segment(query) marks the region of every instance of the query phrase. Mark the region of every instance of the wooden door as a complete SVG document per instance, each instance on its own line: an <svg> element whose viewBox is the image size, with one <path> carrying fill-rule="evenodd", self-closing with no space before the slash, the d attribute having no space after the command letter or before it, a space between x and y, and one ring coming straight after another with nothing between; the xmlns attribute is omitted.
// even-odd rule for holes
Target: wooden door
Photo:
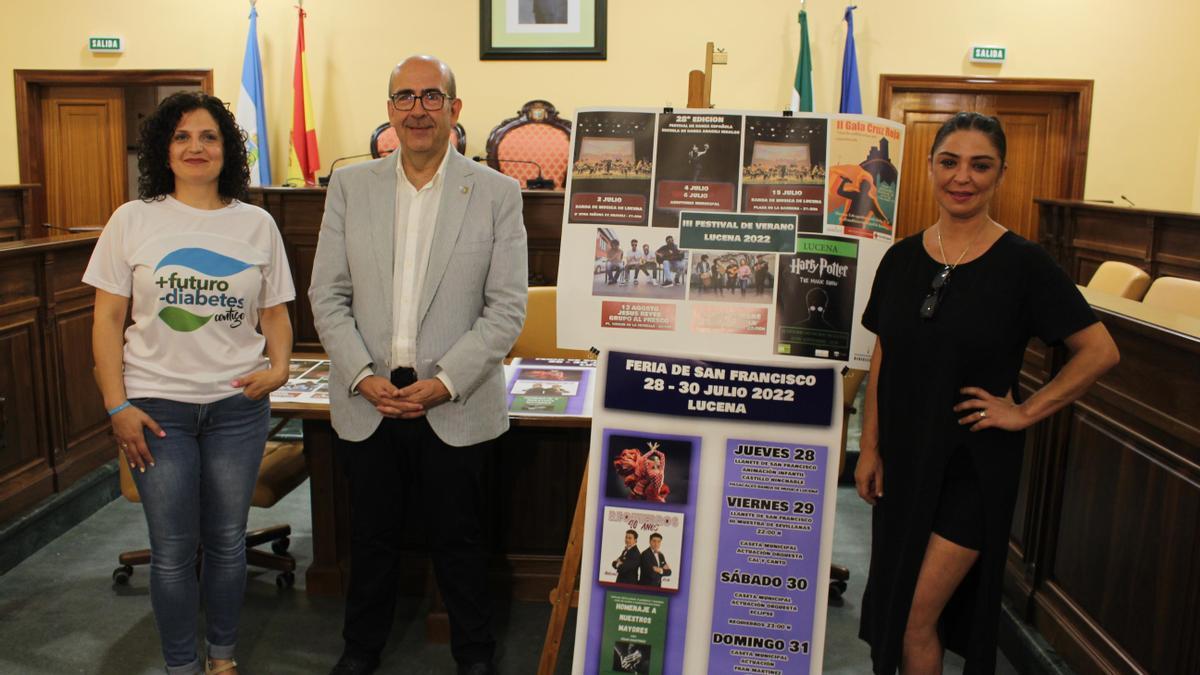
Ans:
<svg viewBox="0 0 1200 675"><path fill-rule="evenodd" d="M125 201L127 192L123 90L117 88L69 87L48 87L42 99L42 126L45 157L45 190L48 222L59 227L103 227L117 206Z"/></svg>
<svg viewBox="0 0 1200 675"><path fill-rule="evenodd" d="M937 210L930 187L927 159L937 127L959 111L976 111L999 117L1007 135L1007 174L992 205L991 217L1020 235L1036 242L1038 233L1038 212L1033 198L1081 198L1087 145L1087 119L1090 115L1091 81L999 80L984 82L952 78L911 78L885 75L881 79L880 115L905 123L907 132L897 228L900 237L917 233L937 220Z"/></svg>

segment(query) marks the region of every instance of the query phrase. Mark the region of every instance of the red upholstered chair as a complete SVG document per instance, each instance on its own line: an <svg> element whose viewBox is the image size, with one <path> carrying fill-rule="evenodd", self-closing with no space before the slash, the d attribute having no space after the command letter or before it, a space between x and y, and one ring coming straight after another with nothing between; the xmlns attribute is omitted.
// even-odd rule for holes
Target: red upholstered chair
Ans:
<svg viewBox="0 0 1200 675"><path fill-rule="evenodd" d="M389 122L385 122L374 130L371 136L370 145L370 151L373 158L385 157L395 150L399 145L398 137ZM450 140L460 154L465 154L467 139L465 130L461 124L456 124L451 131Z"/></svg>
<svg viewBox="0 0 1200 675"><path fill-rule="evenodd" d="M535 162L541 167L544 178L552 181L555 189L563 189L569 156L570 120L560 118L555 107L546 100L533 100L524 104L516 117L505 120L490 133L487 143L487 161L489 166L517 179L523 185L538 176L538 166L509 160L521 160Z"/></svg>
<svg viewBox="0 0 1200 675"><path fill-rule="evenodd" d="M373 158L379 158L387 156L399 146L399 140L394 130L391 126L389 122L384 122L373 131L370 141L370 153Z"/></svg>

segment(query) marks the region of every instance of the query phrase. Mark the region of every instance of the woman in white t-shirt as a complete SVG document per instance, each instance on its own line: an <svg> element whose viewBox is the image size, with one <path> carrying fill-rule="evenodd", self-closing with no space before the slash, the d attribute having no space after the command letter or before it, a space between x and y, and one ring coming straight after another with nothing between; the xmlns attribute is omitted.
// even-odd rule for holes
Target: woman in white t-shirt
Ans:
<svg viewBox="0 0 1200 675"><path fill-rule="evenodd" d="M151 549L150 594L168 673L237 673L233 659L246 576L245 533L248 511L268 431L269 393L286 382L293 337L285 303L294 299L295 292L280 235L270 214L242 201L249 179L245 138L223 101L203 93L183 92L169 96L141 126L139 150L139 199L119 206L100 236L83 280L96 288L93 342L96 375L119 445L133 472L149 526ZM207 657L203 664L197 653L195 628L202 592L205 604ZM202 580L195 577L197 547L203 547ZM124 327L131 307L132 325Z"/></svg>

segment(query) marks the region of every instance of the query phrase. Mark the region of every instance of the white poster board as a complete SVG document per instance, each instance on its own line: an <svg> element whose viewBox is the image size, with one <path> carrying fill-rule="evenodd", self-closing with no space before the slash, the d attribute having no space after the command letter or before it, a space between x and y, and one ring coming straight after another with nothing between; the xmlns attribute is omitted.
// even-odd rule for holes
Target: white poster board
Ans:
<svg viewBox="0 0 1200 675"><path fill-rule="evenodd" d="M572 137L558 281L559 345L566 348L605 346L788 358L815 358L867 369L875 337L859 324L879 260L894 238L905 127L893 121L861 116L622 108L579 109Z"/></svg>

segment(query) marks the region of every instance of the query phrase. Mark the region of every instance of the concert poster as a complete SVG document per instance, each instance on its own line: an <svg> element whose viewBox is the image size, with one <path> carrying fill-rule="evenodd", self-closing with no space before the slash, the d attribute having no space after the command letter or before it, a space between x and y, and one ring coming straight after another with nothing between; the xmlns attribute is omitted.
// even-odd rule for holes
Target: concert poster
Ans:
<svg viewBox="0 0 1200 675"><path fill-rule="evenodd" d="M902 156L902 128L898 129L896 124L867 119L835 118L831 125L829 148L830 164L826 186L827 214L825 233L891 241L894 235L899 191L899 168Z"/></svg>
<svg viewBox="0 0 1200 675"><path fill-rule="evenodd" d="M645 502L653 504L686 504L689 500L691 481L691 468L694 445L691 440L657 436L652 434L631 434L613 433L608 436L606 484L606 496L613 499L625 499L632 503Z"/></svg>
<svg viewBox="0 0 1200 675"><path fill-rule="evenodd" d="M769 304L773 302L778 258L776 254L739 251L697 250L692 252L692 269L688 299L694 301L729 303Z"/></svg>
<svg viewBox="0 0 1200 675"><path fill-rule="evenodd" d="M893 241L904 136L902 123L862 115L754 112L710 109L586 108L578 111L571 141L557 281L557 340L563 348L605 347L742 355L789 360L798 357L841 361L853 368L868 368L876 336L857 326L879 262ZM857 243L853 278L837 285L842 298L828 295L833 286L797 298L781 285L804 237L847 238ZM849 322L832 332L794 331L809 318L810 309Z"/></svg>
<svg viewBox="0 0 1200 675"><path fill-rule="evenodd" d="M828 120L823 118L747 116L744 139L741 212L794 214L798 217L797 232L818 233L822 232L826 168L826 151Z"/></svg>
<svg viewBox="0 0 1200 675"><path fill-rule="evenodd" d="M775 352L781 355L809 357L844 361L848 359L855 316L855 281L857 277L859 242L852 239L804 236L797 239L797 254L781 257L776 313Z"/></svg>
<svg viewBox="0 0 1200 675"><path fill-rule="evenodd" d="M650 592L678 592L684 562L681 556L684 546L686 513L674 511L658 511L617 505L604 507L600 544L601 557L598 578L599 583Z"/></svg>
<svg viewBox="0 0 1200 675"><path fill-rule="evenodd" d="M592 269L592 295L651 300L673 299L681 300L685 297L689 263L689 252L680 248L674 232L635 227L607 227L596 229L596 235Z"/></svg>
<svg viewBox="0 0 1200 675"><path fill-rule="evenodd" d="M740 141L742 120L740 115L710 113L703 111L690 110L685 112L664 112L659 116L657 160L655 164L655 206L652 224L656 227L678 228L680 210L695 210L721 212L735 211L740 172L738 161L741 149Z"/></svg>
<svg viewBox="0 0 1200 675"><path fill-rule="evenodd" d="M622 225L648 225L655 126L655 114L642 112L596 111L579 113L573 132L573 151L572 176L567 211L568 222Z"/></svg>

